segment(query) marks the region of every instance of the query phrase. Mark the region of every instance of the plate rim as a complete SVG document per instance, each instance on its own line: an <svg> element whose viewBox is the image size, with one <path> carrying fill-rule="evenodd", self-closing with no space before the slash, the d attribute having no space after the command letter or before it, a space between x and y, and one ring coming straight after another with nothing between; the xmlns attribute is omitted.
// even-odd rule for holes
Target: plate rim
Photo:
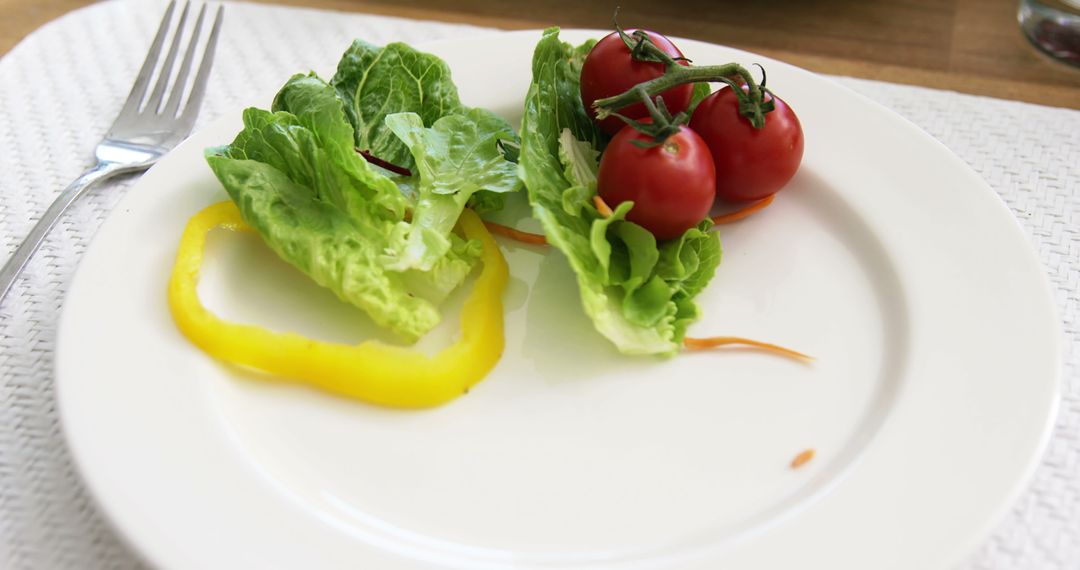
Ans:
<svg viewBox="0 0 1080 570"><path fill-rule="evenodd" d="M1052 315L1056 340L1051 350L1056 365L1050 381L1051 391L1048 413L1044 416L1037 444L1030 449L1029 458L1023 462L1024 467L1005 497L998 501L995 515L986 519L981 529L969 531L964 545L953 548L953 558L941 562L955 563L988 535L1028 485L1051 438L1055 419L1059 409L1063 382L1062 359L1062 330L1060 317L1054 298L1054 290L1042 263L1036 256L1029 238L1023 231L1018 220L1004 201L971 166L962 160L941 142L898 113L848 87L821 75L766 57L728 46L680 38L673 38L688 45L701 44L764 59L771 63L780 63L816 81L822 80L873 106L877 112L883 112L894 120L898 119L923 137L923 143L932 143L937 151L949 157L971 178L978 181L984 194L991 196L1012 222L1014 237L1021 237L1041 276L1042 300ZM65 410L69 405L63 397L61 366L61 340L66 329L70 328L65 316L70 312L63 310L57 329L56 357L54 363L56 387L54 394L60 414L60 424L78 472L85 482L90 495L116 533L144 560L166 565L177 562L159 559L145 549L146 543L137 540L131 529L120 525L110 505L105 501L88 476L89 459L80 452L75 442L83 436L74 434ZM462 37L419 43L414 46L425 51L433 50L445 44L459 44L493 37L518 36L537 37L544 29L509 31L484 31ZM608 31L581 29L561 29L563 37L589 34L595 37ZM65 295L65 310L83 271L81 262ZM114 212L123 208L138 186L143 183L141 178L115 208ZM228 113L207 124L202 130L232 118ZM167 155L154 169L170 161ZM94 247L96 238L87 249L88 254ZM197 133L184 143L187 147L191 139L197 138Z"/></svg>

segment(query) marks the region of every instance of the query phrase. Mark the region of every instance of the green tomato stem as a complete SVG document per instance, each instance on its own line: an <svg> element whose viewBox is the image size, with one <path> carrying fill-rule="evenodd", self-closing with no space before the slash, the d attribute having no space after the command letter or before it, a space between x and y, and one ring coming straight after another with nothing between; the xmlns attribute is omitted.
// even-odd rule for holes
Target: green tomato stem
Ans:
<svg viewBox="0 0 1080 570"><path fill-rule="evenodd" d="M642 102L642 92L648 97L653 97L667 90L682 84L700 82L722 82L731 85L740 101L739 112L750 121L756 129L764 126L764 117L769 107L764 101L764 90L756 83L748 70L739 64L734 63L712 66L683 66L665 54L669 63L665 63L667 69L664 75L638 85L616 96L596 100L594 105L598 119L602 120L618 110L635 103ZM748 88L744 93L732 77L741 78ZM653 49L660 51L650 42L643 42L651 56Z"/></svg>

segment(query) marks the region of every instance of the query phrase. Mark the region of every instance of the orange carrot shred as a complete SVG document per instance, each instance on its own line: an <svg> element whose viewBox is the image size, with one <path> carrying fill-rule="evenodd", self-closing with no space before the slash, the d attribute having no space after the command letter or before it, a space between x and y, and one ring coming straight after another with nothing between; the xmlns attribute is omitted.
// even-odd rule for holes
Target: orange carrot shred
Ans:
<svg viewBox="0 0 1080 570"><path fill-rule="evenodd" d="M613 211L599 195L593 197L594 204L599 212L604 218L608 218L612 215Z"/></svg>
<svg viewBox="0 0 1080 570"><path fill-rule="evenodd" d="M771 204L776 195L770 195L762 199L739 209L728 213L719 215L712 218L712 222L717 225L729 223L737 221L747 217Z"/></svg>
<svg viewBox="0 0 1080 570"><path fill-rule="evenodd" d="M524 243L536 245L547 245L546 237L543 235L526 232L490 221L484 221L484 224L491 233L519 241Z"/></svg>
<svg viewBox="0 0 1080 570"><path fill-rule="evenodd" d="M803 451L794 457L790 464L791 469L798 469L813 459L816 451L812 448Z"/></svg>
<svg viewBox="0 0 1080 570"><path fill-rule="evenodd" d="M814 360L811 356L777 345L740 337L720 336L716 337L697 338L687 337L684 338L684 345L687 349L696 350L708 349L726 345L743 345L762 349L780 355L799 360L806 361Z"/></svg>

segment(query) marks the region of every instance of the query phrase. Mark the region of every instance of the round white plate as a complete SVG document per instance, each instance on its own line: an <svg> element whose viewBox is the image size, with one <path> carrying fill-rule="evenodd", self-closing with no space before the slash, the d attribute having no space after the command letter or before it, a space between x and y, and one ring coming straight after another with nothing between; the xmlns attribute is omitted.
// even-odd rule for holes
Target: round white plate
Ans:
<svg viewBox="0 0 1080 570"><path fill-rule="evenodd" d="M512 276L506 295L506 353L494 371L467 395L436 410L396 411L338 399L287 383L267 382L209 359L177 332L166 309L165 290L178 238L189 215L226 196L202 159L202 148L230 141L239 128L239 112L197 134L147 173L110 218L86 254L67 300L59 331L57 390L63 425L78 466L110 519L150 562L168 568L740 568L946 568L972 549L1022 488L1045 442L1058 396L1058 323L1041 267L1007 208L974 172L934 139L890 111L823 78L763 57L694 41L681 41L685 54L699 62L763 62L772 87L796 109L806 132L806 154L800 173L768 210L721 230L725 261L700 299L704 314L690 335L735 334L781 343L818 357L810 366L751 351L719 351L659 359L619 356L584 317L571 273L559 252L504 242ZM334 340L357 341L377 333L363 316L279 261L253 236L213 233L201 293L208 305L228 317ZM538 31L471 38L423 46L449 62L464 101L519 120ZM423 346L433 349L457 328L453 301L446 322ZM791 458L811 447L818 455L801 469L790 469ZM563 32L575 44L600 32Z"/></svg>

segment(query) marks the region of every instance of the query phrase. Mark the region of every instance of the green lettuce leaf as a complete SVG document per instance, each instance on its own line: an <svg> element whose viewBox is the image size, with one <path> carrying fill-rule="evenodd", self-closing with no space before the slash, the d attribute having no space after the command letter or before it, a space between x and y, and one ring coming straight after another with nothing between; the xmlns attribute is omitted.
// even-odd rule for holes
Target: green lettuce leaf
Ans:
<svg viewBox="0 0 1080 570"><path fill-rule="evenodd" d="M693 85L690 105L687 111L688 114L692 114L700 102L711 94L711 85L706 82L693 83Z"/></svg>
<svg viewBox="0 0 1080 570"><path fill-rule="evenodd" d="M479 214L483 214L502 210L505 206L506 202L506 194L493 192L483 190L474 194L470 199L467 206Z"/></svg>
<svg viewBox="0 0 1080 570"><path fill-rule="evenodd" d="M283 112L274 113L252 108L244 112L244 130L229 147L208 150L207 162L240 210L243 217L279 256L302 271L319 284L332 290L343 300L365 310L377 324L392 329L408 341L414 341L440 321L438 311L432 302L407 289L401 274L385 270L382 260L389 236L402 230L396 227L403 222L375 201L363 200L363 194L373 191L333 160L330 152L319 146L316 135L300 123L296 116Z"/></svg>
<svg viewBox="0 0 1080 570"><path fill-rule="evenodd" d="M449 67L438 57L418 51L403 43L392 43L384 47L377 47L357 39L344 54L331 81L345 105L345 112L355 131L355 145L391 163L412 169L412 156L406 146L386 125L385 120L388 115L403 112L411 112L419 115L424 125L429 127L441 117L459 112L462 108L456 87L452 81Z"/></svg>
<svg viewBox="0 0 1080 570"><path fill-rule="evenodd" d="M607 219L600 215L591 201L596 192L596 156L606 142L585 111L579 96L580 67L593 43L575 47L560 41L557 27L547 30L535 48L532 66L533 78L525 102L518 173L525 184L534 215L542 224L548 241L565 255L577 278L583 306L599 332L612 341L620 351L629 354L671 354L679 350L687 326L700 315L693 298L708 284L721 258L720 243L708 219L679 238L658 244L650 232L624 219L633 203L621 203Z"/></svg>
<svg viewBox="0 0 1080 570"><path fill-rule="evenodd" d="M597 180L598 164L600 153L591 144L576 139L569 128L563 128L559 136L559 159L565 165L564 176L567 180L578 186L595 189Z"/></svg>
<svg viewBox="0 0 1080 570"><path fill-rule="evenodd" d="M485 110L462 107L445 63L435 57L396 43L381 49L358 41L346 53L331 84L312 74L293 76L276 95L270 112L254 108L244 111L244 128L229 146L207 149L208 162L245 219L277 254L346 301L366 311L376 323L397 332L405 341L415 341L439 322L438 304L463 282L479 258L480 246L451 232L466 203L479 194L490 208L499 205L493 197L520 188L515 166L500 150L500 140L516 144L516 134L504 120ZM401 176L372 165L356 152L357 147L370 149L376 156L413 170L413 176Z"/></svg>
<svg viewBox="0 0 1080 570"><path fill-rule="evenodd" d="M342 201L349 200L357 204L367 204L375 202L389 209L395 217L401 218L408 202L395 184L358 154L351 142L354 131L349 124L342 120L342 104L335 92L328 84L313 74L293 76L274 98L271 110L290 114L307 129L333 162L347 171L360 183L357 187L358 192L328 198L351 213L363 214L351 211L351 206ZM280 154L281 159L296 158L295 154Z"/></svg>
<svg viewBox="0 0 1080 570"><path fill-rule="evenodd" d="M447 239L470 198L481 190L497 194L511 192L520 188L515 165L505 159L497 144L499 140L513 138L513 131L504 120L483 109L471 109L461 114L448 115L439 119L429 128L425 128L421 117L414 113L398 113L386 117L386 125L411 151L420 181L406 245L401 255L389 267L397 270L416 269L427 271L448 251L450 244Z"/></svg>

